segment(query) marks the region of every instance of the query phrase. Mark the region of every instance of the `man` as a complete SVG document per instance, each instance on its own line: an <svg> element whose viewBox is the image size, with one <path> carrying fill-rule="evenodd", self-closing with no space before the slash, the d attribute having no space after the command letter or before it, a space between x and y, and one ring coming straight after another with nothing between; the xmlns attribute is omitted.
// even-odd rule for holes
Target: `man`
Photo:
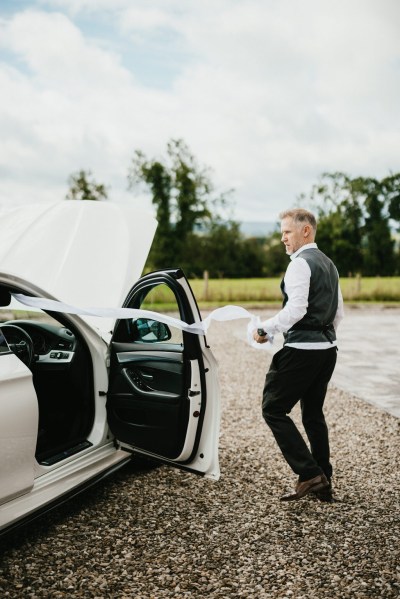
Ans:
<svg viewBox="0 0 400 599"><path fill-rule="evenodd" d="M283 307L274 317L265 321L262 327L253 333L255 341L261 344L269 341L275 333L282 332L284 336L284 347L274 355L265 381L262 408L264 418L271 429L284 457L298 478L294 491L281 497L282 501L297 500L312 492L322 501L333 501L331 480L332 476L328 432L323 412L323 406L328 384L336 363L336 329L343 316L343 302L337 270L332 261L318 249L315 240L317 225L314 215L303 209L292 209L280 214L281 221L282 241L291 260L281 284ZM301 405L302 421L310 445L310 449L288 414L300 399Z"/></svg>

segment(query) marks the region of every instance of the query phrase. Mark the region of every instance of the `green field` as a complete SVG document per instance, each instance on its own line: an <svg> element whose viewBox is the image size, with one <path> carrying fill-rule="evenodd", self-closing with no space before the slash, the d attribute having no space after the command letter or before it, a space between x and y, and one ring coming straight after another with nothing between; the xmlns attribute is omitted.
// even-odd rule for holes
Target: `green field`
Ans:
<svg viewBox="0 0 400 599"><path fill-rule="evenodd" d="M219 305L228 303L260 305L281 302L280 279L276 278L268 278L264 279L210 279L207 284L201 279L189 280L199 304L203 306L212 305ZM341 286L345 302L355 302L400 303L400 277L389 277L385 278L375 277L341 278Z"/></svg>

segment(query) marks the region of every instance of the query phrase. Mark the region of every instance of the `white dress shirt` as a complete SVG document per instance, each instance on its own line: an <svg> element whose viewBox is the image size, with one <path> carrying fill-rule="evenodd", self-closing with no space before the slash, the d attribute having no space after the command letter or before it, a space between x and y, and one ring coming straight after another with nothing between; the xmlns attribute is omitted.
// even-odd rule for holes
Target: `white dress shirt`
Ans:
<svg viewBox="0 0 400 599"><path fill-rule="evenodd" d="M305 258L297 257L304 249L317 248L317 243L310 243L303 246L290 256L291 261L286 271L284 278L284 290L288 297L286 305L273 317L265 321L262 326L268 335L273 335L279 332L286 332L296 323L304 317L307 311L309 291L311 275L311 270ZM285 346L300 349L327 349L337 344L335 340L333 343L327 342L310 342L286 343ZM344 316L343 298L339 285L338 290L338 306L335 318L333 324L336 331L339 324Z"/></svg>

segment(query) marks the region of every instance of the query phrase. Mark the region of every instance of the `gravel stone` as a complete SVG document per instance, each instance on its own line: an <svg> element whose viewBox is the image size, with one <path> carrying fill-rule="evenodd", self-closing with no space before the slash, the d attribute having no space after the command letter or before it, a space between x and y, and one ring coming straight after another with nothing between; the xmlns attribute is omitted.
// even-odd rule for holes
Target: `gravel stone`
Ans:
<svg viewBox="0 0 400 599"><path fill-rule="evenodd" d="M400 594L400 503L399 444L400 420L332 386L327 394L326 413L330 430L335 489L338 500L335 504L324 504L309 496L298 502L283 504L278 501L280 494L294 485L295 478L284 461L261 415L261 393L271 354L249 348L244 341L243 321L213 324L207 338L219 362L223 407L220 445L221 479L216 483L164 466L153 469L133 464L72 501L3 540L0 569L0 597L11 598L160 599L164 598L329 599L399 598ZM292 416L299 423L299 411L296 406Z"/></svg>

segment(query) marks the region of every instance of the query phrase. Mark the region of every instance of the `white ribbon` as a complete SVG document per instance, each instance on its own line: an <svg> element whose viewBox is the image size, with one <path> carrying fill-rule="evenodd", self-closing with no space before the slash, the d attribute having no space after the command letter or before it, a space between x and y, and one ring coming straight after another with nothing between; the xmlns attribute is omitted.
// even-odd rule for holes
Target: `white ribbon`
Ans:
<svg viewBox="0 0 400 599"><path fill-rule="evenodd" d="M81 308L58 301L49 299L32 297L23 294L13 293L12 296L19 302L24 305L54 312L61 312L71 314L87 316L108 317L119 319L132 319L143 318L152 319L165 324L193 334L202 335L206 334L210 324L213 320L221 322L235 320L245 318L250 319L247 329L247 340L250 345L257 349L264 348L271 343L258 344L253 340L253 331L261 326L261 322L260 317L253 314L241 306L231 305L227 305L214 310L202 321L198 323L189 324L179 319L167 315L152 311L140 309L126 308L99 308L93 307L85 308Z"/></svg>

